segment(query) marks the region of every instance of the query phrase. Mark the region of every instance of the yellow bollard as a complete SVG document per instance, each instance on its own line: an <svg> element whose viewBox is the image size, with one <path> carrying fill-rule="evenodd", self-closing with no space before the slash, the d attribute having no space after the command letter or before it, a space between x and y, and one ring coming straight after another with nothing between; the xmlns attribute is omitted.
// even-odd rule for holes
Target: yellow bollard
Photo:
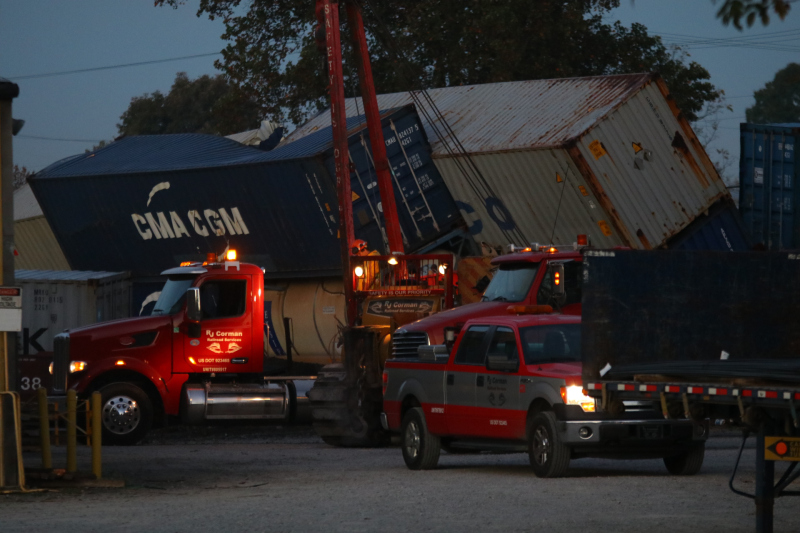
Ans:
<svg viewBox="0 0 800 533"><path fill-rule="evenodd" d="M75 390L67 390L67 441L66 445L67 449L67 459L66 472L73 473L77 471L77 394Z"/></svg>
<svg viewBox="0 0 800 533"><path fill-rule="evenodd" d="M40 435L42 462L42 468L48 469L52 469L52 461L50 435L50 429L48 408L47 393L45 388L39 388L37 392L38 396L38 403L40 423Z"/></svg>
<svg viewBox="0 0 800 533"><path fill-rule="evenodd" d="M101 459L102 441L101 400L101 394L98 390L92 394L91 401L91 423L92 433L91 437L92 455L92 471L97 479L101 479L102 473L102 463Z"/></svg>

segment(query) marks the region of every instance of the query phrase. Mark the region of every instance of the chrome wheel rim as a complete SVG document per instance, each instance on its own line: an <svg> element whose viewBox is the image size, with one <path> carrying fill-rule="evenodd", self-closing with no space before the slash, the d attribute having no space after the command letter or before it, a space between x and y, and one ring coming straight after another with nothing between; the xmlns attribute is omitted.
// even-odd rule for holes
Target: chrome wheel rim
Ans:
<svg viewBox="0 0 800 533"><path fill-rule="evenodd" d="M551 444L547 430L544 427L540 426L535 429L533 443L533 456L535 461L538 465L543 466L547 463L551 450Z"/></svg>
<svg viewBox="0 0 800 533"><path fill-rule="evenodd" d="M404 445L406 454L410 459L414 459L419 455L421 444L420 427L416 421L411 421L407 426L404 438Z"/></svg>
<svg viewBox="0 0 800 533"><path fill-rule="evenodd" d="M115 434L122 435L130 433L135 430L140 422L141 415L139 406L135 399L122 395L118 395L110 398L106 401L103 407L102 414L103 424L106 429Z"/></svg>

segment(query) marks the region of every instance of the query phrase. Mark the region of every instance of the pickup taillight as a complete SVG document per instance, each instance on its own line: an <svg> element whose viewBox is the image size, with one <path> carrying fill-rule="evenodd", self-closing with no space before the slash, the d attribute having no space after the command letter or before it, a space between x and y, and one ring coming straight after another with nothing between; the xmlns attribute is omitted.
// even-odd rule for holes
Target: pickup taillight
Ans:
<svg viewBox="0 0 800 533"><path fill-rule="evenodd" d="M388 375L387 371L384 371L382 375L382 394L385 395L386 393L387 388L388 384Z"/></svg>

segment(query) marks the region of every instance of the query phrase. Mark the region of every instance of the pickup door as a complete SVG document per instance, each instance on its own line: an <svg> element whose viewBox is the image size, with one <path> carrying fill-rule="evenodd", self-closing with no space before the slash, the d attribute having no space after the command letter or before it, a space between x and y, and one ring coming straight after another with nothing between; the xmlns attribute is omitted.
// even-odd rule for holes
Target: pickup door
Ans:
<svg viewBox="0 0 800 533"><path fill-rule="evenodd" d="M519 434L518 418L522 418L524 436L524 413L519 414L519 375L515 372L489 371L485 366L487 353L504 356L519 361L518 346L515 332L510 328L502 326L473 325L464 333L455 356L451 358L446 370L446 397L447 429L449 434L460 436L475 436L499 438L512 438Z"/></svg>

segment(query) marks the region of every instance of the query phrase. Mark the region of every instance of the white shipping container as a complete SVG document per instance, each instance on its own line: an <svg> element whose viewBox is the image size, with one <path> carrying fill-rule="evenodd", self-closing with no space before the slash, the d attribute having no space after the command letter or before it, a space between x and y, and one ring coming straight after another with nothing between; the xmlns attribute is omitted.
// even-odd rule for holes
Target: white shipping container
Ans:
<svg viewBox="0 0 800 533"><path fill-rule="evenodd" d="M106 272L27 270L15 270L15 284L22 288L23 311L22 320L23 331L18 335L17 348L21 358L53 353L53 337L67 329L130 316L130 274L126 272L116 273Z"/></svg>
<svg viewBox="0 0 800 533"><path fill-rule="evenodd" d="M577 234L589 234L593 244L599 247L622 245L637 249L660 248L719 201L732 201L729 193L691 127L675 105L663 80L656 74L623 75L524 81L443 88L427 91L430 99L416 98L435 161L474 238L494 245L573 242ZM324 111L296 130L283 142L291 142L331 124L329 112ZM399 107L413 101L409 92L377 96L380 109ZM444 134L445 128L431 106L431 100L452 129L464 152L458 151L452 138ZM346 116L352 116L364 107L353 98L347 100ZM479 173L463 173L470 164L462 153L466 152Z"/></svg>

